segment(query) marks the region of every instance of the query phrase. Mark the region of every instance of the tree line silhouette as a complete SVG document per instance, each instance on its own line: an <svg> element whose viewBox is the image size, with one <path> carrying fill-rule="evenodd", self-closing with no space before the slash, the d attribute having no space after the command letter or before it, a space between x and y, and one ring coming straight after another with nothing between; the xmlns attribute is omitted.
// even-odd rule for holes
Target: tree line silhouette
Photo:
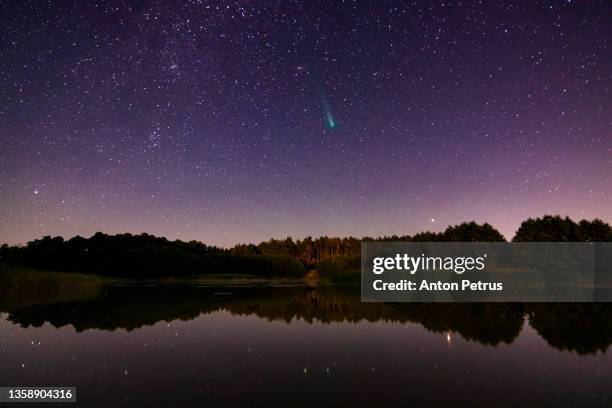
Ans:
<svg viewBox="0 0 612 408"><path fill-rule="evenodd" d="M283 239L273 239L257 244L240 244L228 249L207 245L198 241L170 240L144 233L139 235L127 234L109 235L99 232L88 238L78 236L68 239L47 236L30 242L24 246L9 246L5 244L0 247L0 264L49 270L68 271L123 276L150 276L195 274L246 273L267 276L301 276L307 269L315 267L330 271L349 270L359 267L355 260L360 254L361 241L446 242L505 242L503 235L488 223L464 222L437 233L428 231L413 235L354 238L322 237L314 239L310 237L295 241L290 237ZM612 241L612 226L598 219L575 222L567 217L545 215L540 218L530 218L522 223L511 241L520 242L570 242L574 241L605 242Z"/></svg>

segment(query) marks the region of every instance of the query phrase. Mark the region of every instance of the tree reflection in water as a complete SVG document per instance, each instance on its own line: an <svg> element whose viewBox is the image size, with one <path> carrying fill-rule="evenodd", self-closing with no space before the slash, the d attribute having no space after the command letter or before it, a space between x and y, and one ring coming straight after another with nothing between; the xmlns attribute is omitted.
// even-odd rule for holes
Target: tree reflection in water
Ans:
<svg viewBox="0 0 612 408"><path fill-rule="evenodd" d="M236 315L252 315L271 321L282 321L288 324L297 319L311 323L360 322L418 323L430 331L447 336L451 333L457 333L466 339L490 346L512 343L519 335L526 320L552 347L584 354L605 352L612 341L612 304L529 304L507 303L362 303L356 289L348 287L242 287L216 288L187 285L164 285L152 286L132 285L118 286L110 285L104 287L96 298L71 302L49 303L15 308L0 305L3 311L9 313L8 320L23 327L40 326L47 322L56 327L71 325L79 332L90 329L111 330L122 329L133 330L162 321L191 320L201 315L224 310Z"/></svg>

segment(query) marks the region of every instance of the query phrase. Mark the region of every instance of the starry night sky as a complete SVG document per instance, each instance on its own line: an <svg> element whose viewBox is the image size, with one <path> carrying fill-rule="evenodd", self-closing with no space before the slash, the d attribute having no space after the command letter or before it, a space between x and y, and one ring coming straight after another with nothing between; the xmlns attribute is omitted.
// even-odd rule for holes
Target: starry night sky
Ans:
<svg viewBox="0 0 612 408"><path fill-rule="evenodd" d="M237 1L233 2L91 1L23 1L0 2L0 242L21 243L45 235L88 236L96 231L148 233L224 246L279 237L409 234L428 229L436 231L463 221L490 222L510 239L522 220L547 213L612 222L612 2L605 1L443 2L347 2Z"/></svg>

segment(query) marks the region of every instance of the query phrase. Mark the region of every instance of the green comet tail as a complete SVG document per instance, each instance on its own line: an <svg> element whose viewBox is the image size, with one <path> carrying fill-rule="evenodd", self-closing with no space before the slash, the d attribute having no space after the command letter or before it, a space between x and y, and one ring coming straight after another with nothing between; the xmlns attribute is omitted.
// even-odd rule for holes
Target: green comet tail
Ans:
<svg viewBox="0 0 612 408"><path fill-rule="evenodd" d="M337 128L337 123L334 118L327 102L324 99L323 103L326 121L326 125L328 129L332 130Z"/></svg>
<svg viewBox="0 0 612 408"><path fill-rule="evenodd" d="M337 129L338 125L332 113L326 94L323 83L315 69L311 74L311 78L314 86L318 93L320 98L321 104L325 118L325 125L328 130L333 130Z"/></svg>

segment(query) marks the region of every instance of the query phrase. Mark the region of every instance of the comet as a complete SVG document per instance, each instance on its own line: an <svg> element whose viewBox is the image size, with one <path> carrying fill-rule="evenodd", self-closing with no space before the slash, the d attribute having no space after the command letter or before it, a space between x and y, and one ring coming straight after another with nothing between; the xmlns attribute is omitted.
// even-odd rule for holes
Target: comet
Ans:
<svg viewBox="0 0 612 408"><path fill-rule="evenodd" d="M326 98L322 97L322 104L325 116L326 124L327 128L330 130L336 129L337 125L328 102Z"/></svg>
<svg viewBox="0 0 612 408"><path fill-rule="evenodd" d="M325 125L328 130L334 130L338 128L338 124L333 114L325 89L323 82L321 78L315 68L310 73L311 78L314 86L318 94L320 99L325 121Z"/></svg>

